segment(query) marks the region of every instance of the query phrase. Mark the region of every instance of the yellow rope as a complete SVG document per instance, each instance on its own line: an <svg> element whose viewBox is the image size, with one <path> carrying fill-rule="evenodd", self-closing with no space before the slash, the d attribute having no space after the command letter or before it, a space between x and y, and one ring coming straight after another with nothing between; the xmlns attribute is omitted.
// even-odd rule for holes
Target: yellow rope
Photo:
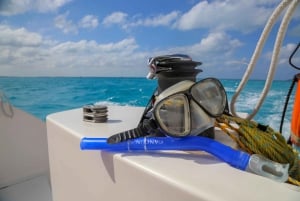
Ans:
<svg viewBox="0 0 300 201"><path fill-rule="evenodd" d="M300 182L290 177L289 176L288 181L289 183L300 186Z"/></svg>
<svg viewBox="0 0 300 201"><path fill-rule="evenodd" d="M223 130L227 134L241 147L241 149L251 154L259 154L264 156L276 162L285 164L290 163L289 172L290 179L287 181L295 185L299 185L300 181L300 166L299 161L298 154L291 146L287 144L284 138L280 133L275 131L271 128L262 126L255 122L237 117L233 117L228 115L223 115L217 119L216 126ZM236 131L237 136L231 133L230 130ZM237 124L238 127L234 126L233 123Z"/></svg>

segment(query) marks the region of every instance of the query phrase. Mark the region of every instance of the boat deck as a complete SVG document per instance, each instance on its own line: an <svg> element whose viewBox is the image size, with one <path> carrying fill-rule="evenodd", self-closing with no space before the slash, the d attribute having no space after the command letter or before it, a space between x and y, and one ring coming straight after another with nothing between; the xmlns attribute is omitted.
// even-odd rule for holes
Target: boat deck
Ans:
<svg viewBox="0 0 300 201"><path fill-rule="evenodd" d="M279 183L269 179L236 169L221 161L211 155L204 152L189 153L179 151L135 153L114 153L102 151L80 151L80 140L84 137L106 137L122 131L134 128L140 119L143 109L138 107L108 106L109 120L105 123L89 123L83 121L82 109L76 109L53 114L47 117L47 127L50 167L53 201L63 201L67 200L78 201L87 200L91 201L102 200L137 200L141 201L178 200L212 200L216 201L251 200L270 200L274 201L289 200L299 200L300 193L299 188L283 183ZM223 142L228 143L226 135L216 131L216 139Z"/></svg>

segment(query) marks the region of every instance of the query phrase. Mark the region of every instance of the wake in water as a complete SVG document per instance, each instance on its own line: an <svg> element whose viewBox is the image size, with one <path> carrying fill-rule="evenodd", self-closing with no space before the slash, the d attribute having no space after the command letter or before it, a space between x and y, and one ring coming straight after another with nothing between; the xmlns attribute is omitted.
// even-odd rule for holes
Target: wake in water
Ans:
<svg viewBox="0 0 300 201"><path fill-rule="evenodd" d="M287 92L290 86L291 81L274 81L271 89L268 94L268 95L264 103L260 109L258 113L253 119L258 122L263 124L268 125L276 130L279 130L284 105L286 98ZM236 111L241 112L250 113L255 106L260 96L262 89L264 85L264 81L255 80L251 80L239 97L238 101L236 105ZM283 126L283 133L285 137L289 136L290 132L290 121L292 113L292 106L293 102L290 102L288 109L286 113L286 117ZM223 84L227 86L226 89L229 99L230 100L235 91L235 90L238 85L238 81L229 84L228 82L234 82L229 80L225 80ZM293 93L290 100L294 100L294 93Z"/></svg>
<svg viewBox="0 0 300 201"><path fill-rule="evenodd" d="M93 104L139 106L145 107L157 85L156 80L148 80L145 78L96 78L87 77L83 78L77 77L23 77L0 77L0 88L7 96L13 105L28 112L45 121L46 116L52 113L81 107L87 104ZM274 81L266 100L259 112L254 118L258 123L269 125L278 131L286 95L291 83L290 81ZM240 96L236 105L236 111L250 113L257 101L263 87L264 81L251 80ZM227 93L229 102L239 83L239 80L221 80ZM284 134L289 136L289 130L292 101L288 109L284 126ZM293 94L290 100L293 100Z"/></svg>

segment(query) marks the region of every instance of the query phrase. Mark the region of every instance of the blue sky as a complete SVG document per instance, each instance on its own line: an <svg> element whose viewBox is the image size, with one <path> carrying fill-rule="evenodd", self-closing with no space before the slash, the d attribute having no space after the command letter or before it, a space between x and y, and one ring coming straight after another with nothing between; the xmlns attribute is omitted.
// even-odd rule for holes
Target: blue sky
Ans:
<svg viewBox="0 0 300 201"><path fill-rule="evenodd" d="M195 60L204 62L200 67L203 71L202 76L211 76L221 78L241 78L253 53L256 44L268 18L281 0L222 0L207 1L185 0L149 0L145 1L133 0L112 0L108 1L100 0L1 0L0 5L0 76L137 76L141 77L147 75L147 58L154 56L177 53L188 54ZM300 10L299 5L290 23L283 43L276 73L276 79L290 79L298 72L289 67L288 58L292 51L300 40ZM273 46L281 19L280 18L272 30L253 73L252 79L264 79L269 65ZM297 54L294 62L300 64L300 54Z"/></svg>

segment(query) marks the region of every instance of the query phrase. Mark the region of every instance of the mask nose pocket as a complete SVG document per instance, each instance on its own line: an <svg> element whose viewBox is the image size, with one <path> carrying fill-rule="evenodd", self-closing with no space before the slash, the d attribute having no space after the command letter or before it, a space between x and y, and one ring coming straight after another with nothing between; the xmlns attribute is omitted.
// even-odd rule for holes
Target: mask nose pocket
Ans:
<svg viewBox="0 0 300 201"><path fill-rule="evenodd" d="M200 134L204 131L214 126L214 119L208 116L201 107L192 100L190 101L191 113L191 131L190 135L195 136Z"/></svg>

